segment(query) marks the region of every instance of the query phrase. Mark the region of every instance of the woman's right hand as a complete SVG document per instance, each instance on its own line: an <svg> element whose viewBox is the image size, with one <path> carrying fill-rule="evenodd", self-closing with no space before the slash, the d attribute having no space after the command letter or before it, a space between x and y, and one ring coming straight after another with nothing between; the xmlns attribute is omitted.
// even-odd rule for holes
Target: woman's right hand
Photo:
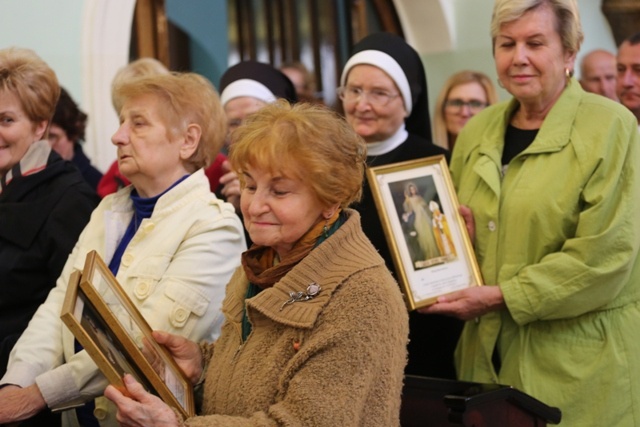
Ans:
<svg viewBox="0 0 640 427"><path fill-rule="evenodd" d="M475 221L473 213L469 207L465 205L459 205L459 213L465 221L466 228L472 244L473 246L475 243Z"/></svg>
<svg viewBox="0 0 640 427"><path fill-rule="evenodd" d="M181 336L161 331L152 331L153 336L158 343L165 346L187 378L194 386L198 382L202 374L203 366L202 354L198 344Z"/></svg>

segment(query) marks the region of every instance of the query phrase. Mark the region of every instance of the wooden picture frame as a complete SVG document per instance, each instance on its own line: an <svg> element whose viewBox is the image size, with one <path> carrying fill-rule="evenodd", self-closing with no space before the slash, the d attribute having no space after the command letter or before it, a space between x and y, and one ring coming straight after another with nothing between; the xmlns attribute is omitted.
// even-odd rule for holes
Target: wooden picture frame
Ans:
<svg viewBox="0 0 640 427"><path fill-rule="evenodd" d="M72 274L63 309L62 318L76 338L84 347L111 384L126 392L123 381L124 373L130 373L150 392L160 397L164 402L180 411L185 418L195 416L195 408L193 388L168 351L153 339L151 328L119 284L107 266L94 250L88 253L82 274ZM116 364L104 345L91 338L90 324L81 321L82 316L99 317L100 327L119 351Z"/></svg>
<svg viewBox="0 0 640 427"><path fill-rule="evenodd" d="M458 211L459 205L444 155L386 165L367 168L367 176L382 225L398 275L397 279L403 289L408 310L414 310L434 303L438 297L454 291L483 284L481 275L464 221Z"/></svg>
<svg viewBox="0 0 640 427"><path fill-rule="evenodd" d="M61 319L73 334L77 341L88 353L103 373L109 382L125 394L128 394L123 382L123 376L127 373L132 375L148 390L157 394L144 377L131 358L127 356L126 351L121 345L82 289L80 288L81 272L75 271L71 274L61 313Z"/></svg>

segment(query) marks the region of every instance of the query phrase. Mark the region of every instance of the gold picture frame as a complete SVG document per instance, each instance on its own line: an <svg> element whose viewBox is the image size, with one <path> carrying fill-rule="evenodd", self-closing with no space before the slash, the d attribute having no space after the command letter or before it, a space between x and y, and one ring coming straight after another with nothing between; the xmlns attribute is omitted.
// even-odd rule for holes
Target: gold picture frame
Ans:
<svg viewBox="0 0 640 427"><path fill-rule="evenodd" d="M72 274L62 310L62 319L111 384L126 393L123 379L124 373L130 373L151 393L160 397L164 402L180 411L185 418L195 416L195 408L193 388L168 351L153 339L151 328L119 284L107 266L94 250L87 254L85 265L82 273L76 272Z"/></svg>
<svg viewBox="0 0 640 427"><path fill-rule="evenodd" d="M464 221L458 211L459 205L444 155L367 168L367 177L398 276L398 280L405 294L405 302L411 311L434 303L438 297L454 291L483 284L481 275Z"/></svg>

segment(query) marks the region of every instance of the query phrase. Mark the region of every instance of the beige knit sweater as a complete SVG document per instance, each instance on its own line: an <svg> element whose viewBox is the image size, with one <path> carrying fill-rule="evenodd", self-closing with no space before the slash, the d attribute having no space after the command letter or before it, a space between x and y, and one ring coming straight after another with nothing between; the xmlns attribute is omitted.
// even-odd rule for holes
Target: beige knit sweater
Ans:
<svg viewBox="0 0 640 427"><path fill-rule="evenodd" d="M253 328L247 340L241 342L241 322L245 295L248 283L242 269L238 270L229 283L222 309L226 317L220 337L213 346L204 387L203 415L186 420L187 426L341 426L391 427L399 425L399 410L408 335L408 315L398 287L374 248L361 230L359 213L347 209L348 220L331 236L315 249L277 284L247 301L249 318ZM323 288L316 298L283 306L290 292L304 291L313 281Z"/></svg>

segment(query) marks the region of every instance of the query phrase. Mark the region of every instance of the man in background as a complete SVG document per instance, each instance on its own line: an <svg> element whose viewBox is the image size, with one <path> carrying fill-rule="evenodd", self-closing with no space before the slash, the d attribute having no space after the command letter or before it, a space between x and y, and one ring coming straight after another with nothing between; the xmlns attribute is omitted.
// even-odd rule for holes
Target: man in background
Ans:
<svg viewBox="0 0 640 427"><path fill-rule="evenodd" d="M590 52L584 56L581 62L581 72L580 83L584 90L604 96L618 102L616 91L616 58L614 54L605 50L599 49Z"/></svg>
<svg viewBox="0 0 640 427"><path fill-rule="evenodd" d="M618 49L617 60L617 94L621 103L625 106L640 120L640 31L622 42Z"/></svg>

